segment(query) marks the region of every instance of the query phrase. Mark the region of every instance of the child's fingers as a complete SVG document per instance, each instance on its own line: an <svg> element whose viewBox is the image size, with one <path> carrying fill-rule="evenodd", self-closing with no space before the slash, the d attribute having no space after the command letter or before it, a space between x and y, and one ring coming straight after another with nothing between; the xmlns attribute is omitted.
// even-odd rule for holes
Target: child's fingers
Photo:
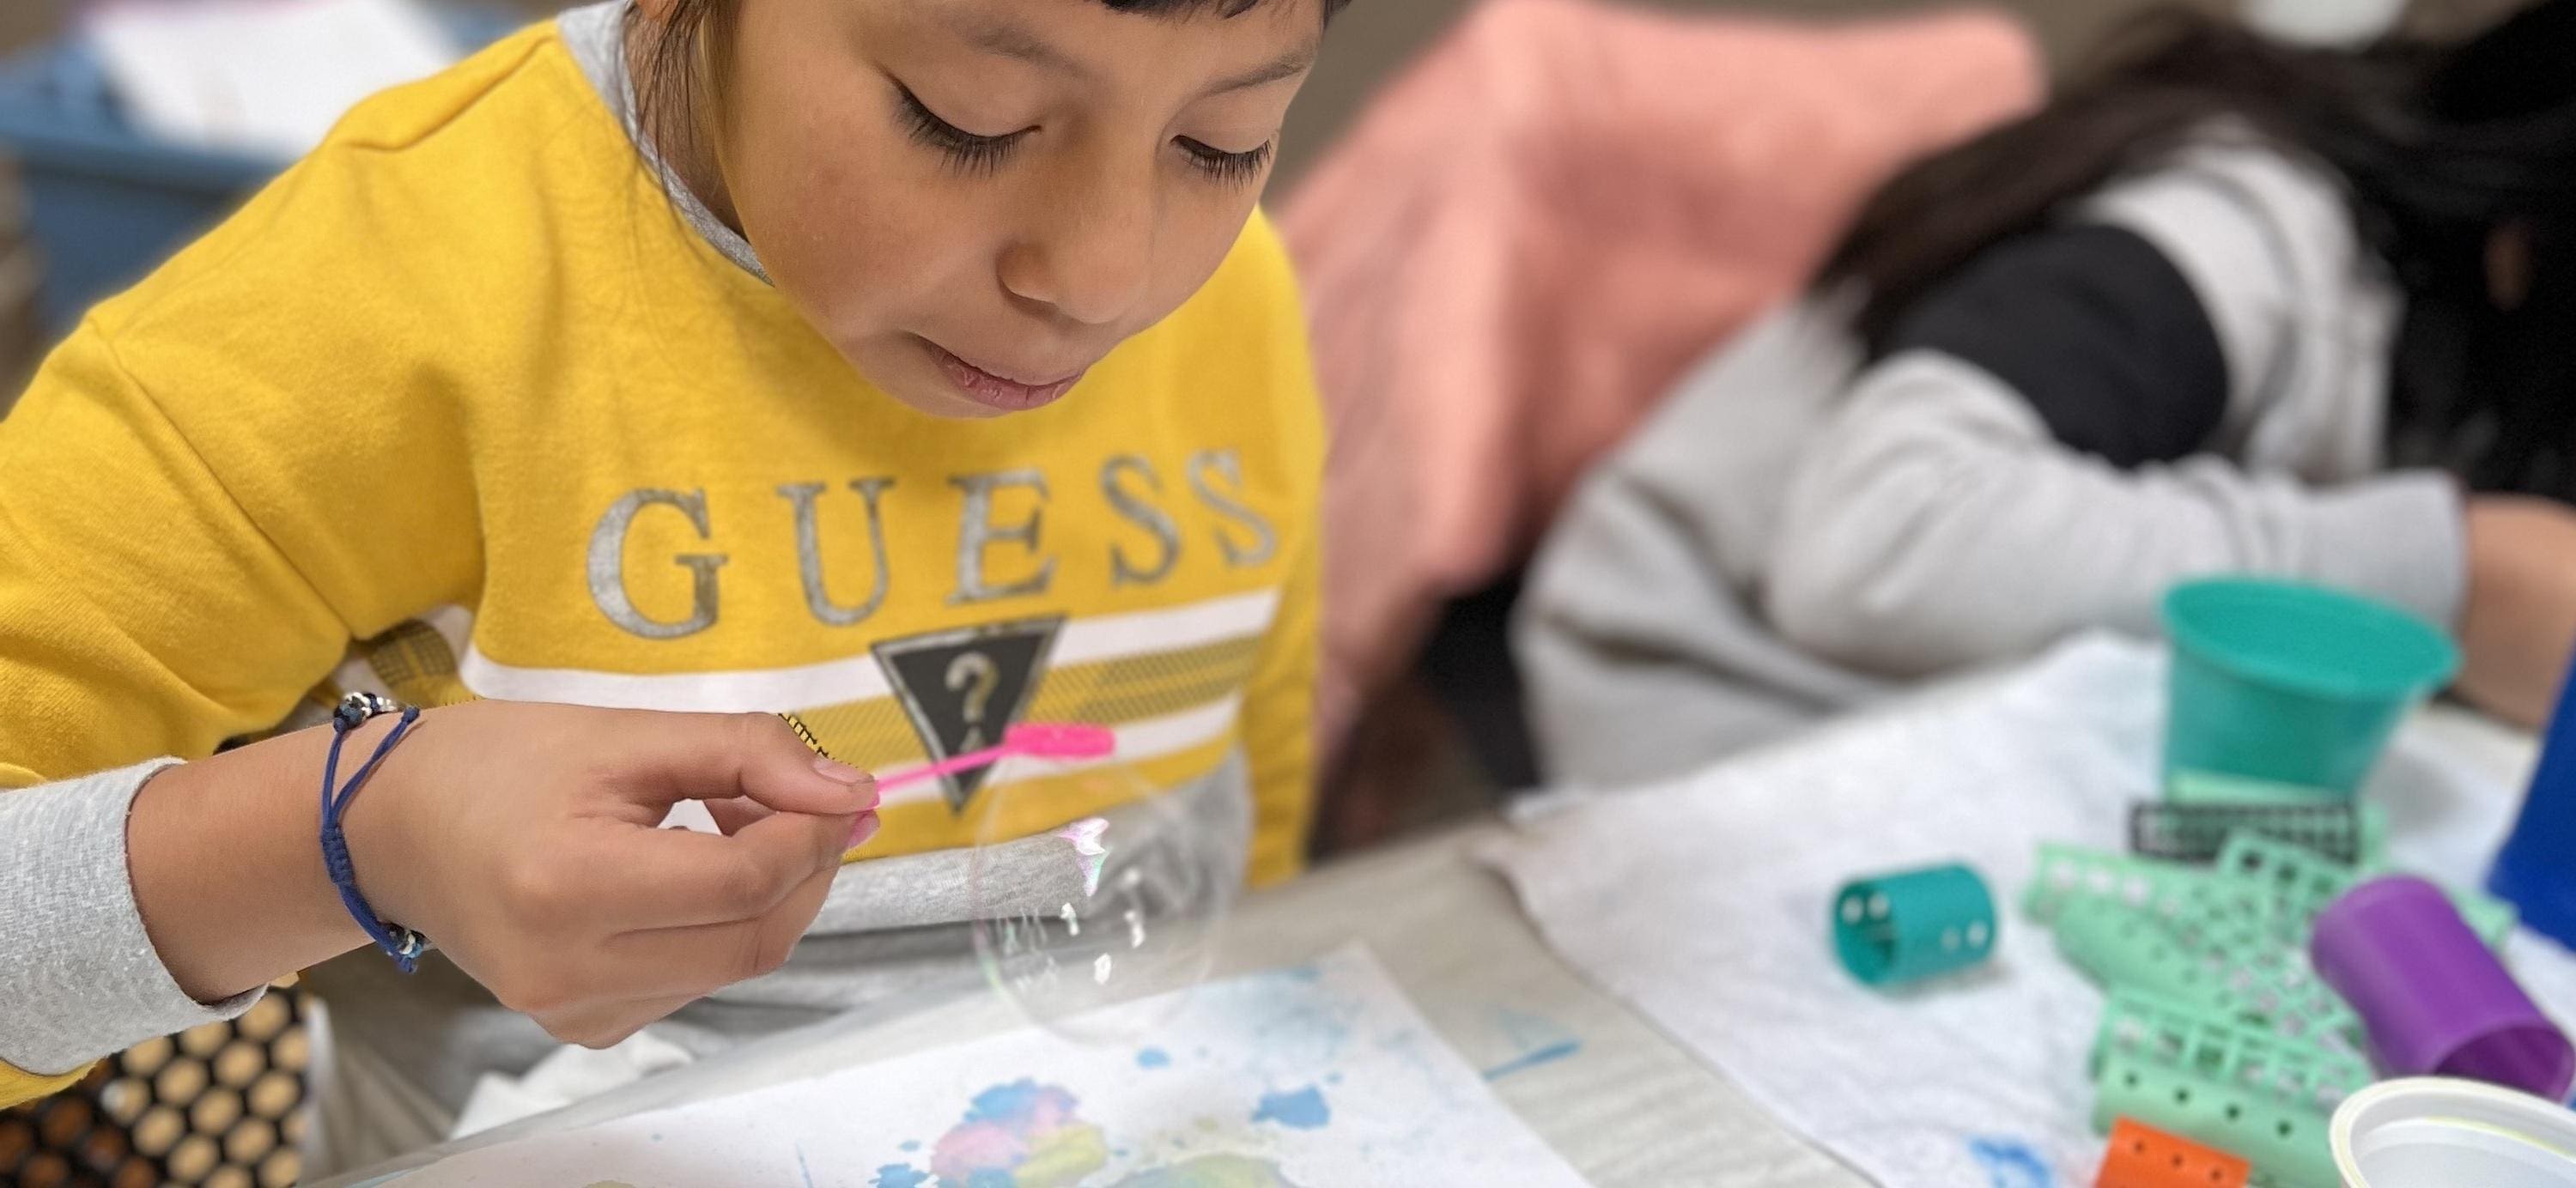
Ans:
<svg viewBox="0 0 2576 1188"><path fill-rule="evenodd" d="M730 837L752 823L773 814L772 810L746 797L736 797L730 799L707 801L704 805L722 833Z"/></svg>
<svg viewBox="0 0 2576 1188"><path fill-rule="evenodd" d="M595 1003L565 1010L531 1016L549 1035L559 1041L597 1049L611 1047L696 1000L699 994L635 1001Z"/></svg>
<svg viewBox="0 0 2576 1188"><path fill-rule="evenodd" d="M656 1000L673 996L698 996L771 972L784 963L828 895L833 875L828 871L812 875L762 916L734 921L628 932L607 938L587 961L583 973L584 981L624 1000Z"/></svg>
<svg viewBox="0 0 2576 1188"><path fill-rule="evenodd" d="M873 807L878 799L873 777L816 754L783 719L767 714L659 714L629 741L629 756L639 777L624 790L655 806L685 799L709 801L746 797L775 811L824 815L851 815Z"/></svg>
<svg viewBox="0 0 2576 1188"><path fill-rule="evenodd" d="M638 931L727 923L765 917L809 879L837 872L855 817L774 813L746 825L729 837L674 830L618 828L586 870L619 872L599 888L591 907L616 931Z"/></svg>

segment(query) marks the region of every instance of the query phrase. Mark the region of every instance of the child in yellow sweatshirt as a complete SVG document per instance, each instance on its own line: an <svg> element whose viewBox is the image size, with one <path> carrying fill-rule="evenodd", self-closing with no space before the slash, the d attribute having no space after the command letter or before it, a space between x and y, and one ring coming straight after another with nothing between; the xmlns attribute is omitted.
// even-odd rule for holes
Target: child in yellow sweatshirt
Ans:
<svg viewBox="0 0 2576 1188"><path fill-rule="evenodd" d="M325 1103L340 1162L439 1137L478 1073L521 1070L554 1040L607 1044L648 1024L695 1049L959 983L965 851L995 790L974 773L884 798L869 778L974 750L1024 719L1105 724L1168 812L1259 884L1296 871L1307 827L1321 429L1289 267L1255 206L1282 120L1338 0L613 0L525 31L439 76L361 104L316 152L137 288L100 306L52 357L0 431L0 780L0 898L0 1104L51 1091L125 1044L243 1010L271 979L302 969L333 1010L334 1085L376 1084L364 1136ZM346 808L344 900L317 841L330 707L354 691L426 708ZM1009 827L1037 833L1118 804L1030 796ZM371 948L361 919L435 941L412 978ZM350 732L342 779L399 726L388 712ZM655 828L682 801L706 802L722 833ZM818 758L776 714L796 712L837 762Z"/></svg>

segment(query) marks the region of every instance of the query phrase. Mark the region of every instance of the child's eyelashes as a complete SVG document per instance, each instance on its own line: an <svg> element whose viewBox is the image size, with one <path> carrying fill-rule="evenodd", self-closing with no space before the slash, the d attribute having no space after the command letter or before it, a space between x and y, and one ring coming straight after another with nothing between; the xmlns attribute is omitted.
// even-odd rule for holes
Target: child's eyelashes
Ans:
<svg viewBox="0 0 2576 1188"><path fill-rule="evenodd" d="M958 169L970 175L987 175L999 168L1030 132L1026 129L999 136L987 136L967 132L935 114L909 88L897 83L907 129L915 142L943 153Z"/></svg>
<svg viewBox="0 0 2576 1188"><path fill-rule="evenodd" d="M916 143L943 154L956 169L970 176L987 176L1000 169L1035 129L1025 129L1002 135L982 135L964 130L935 113L909 87L896 83L901 112L909 137ZM1193 167L1219 183L1234 185L1254 181L1268 168L1275 149L1275 141L1252 150L1237 152L1223 150L1191 138L1181 137L1172 142L1184 153Z"/></svg>
<svg viewBox="0 0 2576 1188"><path fill-rule="evenodd" d="M1231 153L1188 138L1181 138L1177 142L1195 166L1220 182L1231 184L1241 184L1257 178L1269 164L1275 145L1275 141L1249 151Z"/></svg>

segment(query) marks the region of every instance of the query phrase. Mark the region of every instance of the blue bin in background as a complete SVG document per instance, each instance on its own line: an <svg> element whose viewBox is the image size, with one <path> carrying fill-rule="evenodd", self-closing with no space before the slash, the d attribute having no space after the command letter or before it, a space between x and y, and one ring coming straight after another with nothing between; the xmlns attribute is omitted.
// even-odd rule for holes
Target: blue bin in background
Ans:
<svg viewBox="0 0 2576 1188"><path fill-rule="evenodd" d="M287 161L171 144L129 126L96 54L75 35L0 62L0 152L16 159L25 192L28 229L44 270L38 305L46 334L58 338L93 304L138 280L281 170ZM463 46L480 47L516 27L521 18L483 10L438 9L438 16Z"/></svg>

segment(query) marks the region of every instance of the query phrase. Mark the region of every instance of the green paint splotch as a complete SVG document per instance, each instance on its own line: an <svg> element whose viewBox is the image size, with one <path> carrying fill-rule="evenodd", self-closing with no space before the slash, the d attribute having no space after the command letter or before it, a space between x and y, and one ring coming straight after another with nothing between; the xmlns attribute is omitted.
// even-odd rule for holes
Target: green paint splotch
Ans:
<svg viewBox="0 0 2576 1188"><path fill-rule="evenodd" d="M1330 1110L1319 1087L1311 1085L1298 1090L1264 1094L1252 1118L1253 1123L1271 1122L1297 1129L1320 1129L1330 1122Z"/></svg>

